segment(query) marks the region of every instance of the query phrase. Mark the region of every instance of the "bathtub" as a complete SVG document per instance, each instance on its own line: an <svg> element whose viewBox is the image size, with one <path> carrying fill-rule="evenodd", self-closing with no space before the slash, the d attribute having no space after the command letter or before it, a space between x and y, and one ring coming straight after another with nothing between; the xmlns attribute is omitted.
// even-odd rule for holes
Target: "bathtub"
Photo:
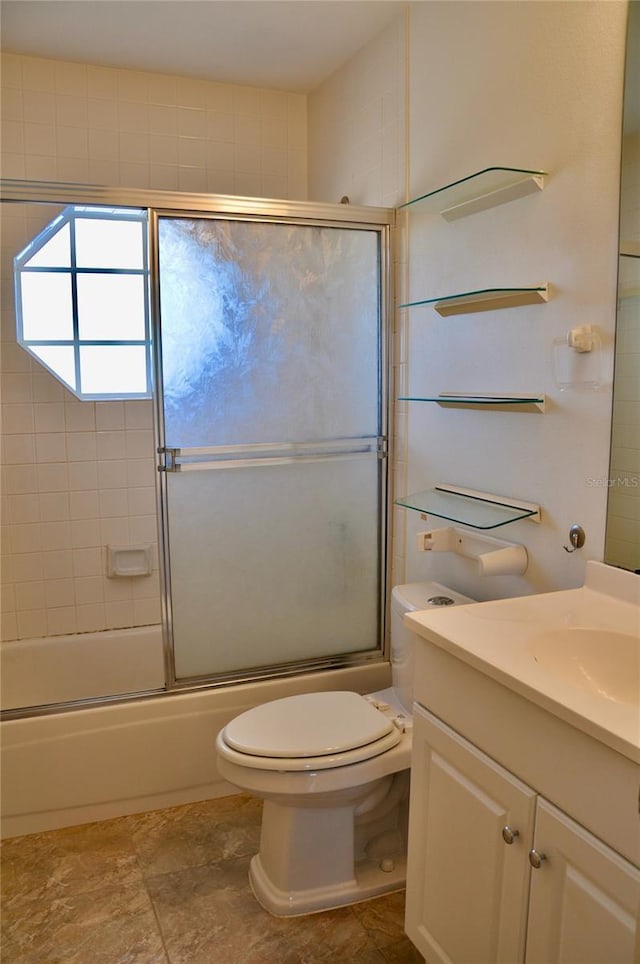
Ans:
<svg viewBox="0 0 640 964"><path fill-rule="evenodd" d="M216 734L233 716L264 701L304 692L349 689L367 693L390 685L389 663L374 663L280 679L149 695L128 700L6 720L0 723L0 769L2 773L0 835L9 837L95 821L237 793L217 772L214 747ZM39 704L94 696L104 698L138 687L145 689L163 685L160 627L22 641L1 644L3 707Z"/></svg>
<svg viewBox="0 0 640 964"><path fill-rule="evenodd" d="M88 699L103 698L165 687L161 626L156 626L11 641L0 643L0 706L5 710Z"/></svg>

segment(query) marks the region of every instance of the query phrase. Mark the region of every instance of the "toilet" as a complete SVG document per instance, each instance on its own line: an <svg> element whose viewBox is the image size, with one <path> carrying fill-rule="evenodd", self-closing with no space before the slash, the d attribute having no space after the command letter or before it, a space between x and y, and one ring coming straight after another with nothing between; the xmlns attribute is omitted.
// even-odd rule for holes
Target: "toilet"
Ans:
<svg viewBox="0 0 640 964"><path fill-rule="evenodd" d="M405 612L474 601L433 581L396 586L391 599L391 645L392 687L364 696L348 691L308 693L264 703L232 719L219 733L216 742L218 771L229 783L264 800L259 852L251 860L249 876L253 891L261 906L278 917L312 913L361 901L405 887L412 724L414 635L402 624Z"/></svg>

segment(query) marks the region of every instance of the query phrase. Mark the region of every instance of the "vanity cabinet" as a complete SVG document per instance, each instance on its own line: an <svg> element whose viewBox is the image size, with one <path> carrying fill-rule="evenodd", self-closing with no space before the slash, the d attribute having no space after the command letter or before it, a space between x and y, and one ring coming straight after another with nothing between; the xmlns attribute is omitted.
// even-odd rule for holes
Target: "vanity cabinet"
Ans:
<svg viewBox="0 0 640 964"><path fill-rule="evenodd" d="M406 932L429 964L633 964L635 923L640 899L640 871L494 760L419 705L415 705L406 912Z"/></svg>

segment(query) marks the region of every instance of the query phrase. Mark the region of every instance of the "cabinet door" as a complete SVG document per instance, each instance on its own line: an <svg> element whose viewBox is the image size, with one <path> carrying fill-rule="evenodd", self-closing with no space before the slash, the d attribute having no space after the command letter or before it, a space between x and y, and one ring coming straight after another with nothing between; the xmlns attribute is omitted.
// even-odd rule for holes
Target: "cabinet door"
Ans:
<svg viewBox="0 0 640 964"><path fill-rule="evenodd" d="M416 706L414 720L406 913L406 929L410 938L430 964L515 964L523 960L529 875L528 851L532 845L536 793L424 710ZM501 833L506 826L518 831L511 845L506 844Z"/></svg>
<svg viewBox="0 0 640 964"><path fill-rule="evenodd" d="M526 960L529 964L633 964L635 932L640 901L640 871L546 801L539 798L536 820L535 850L545 856L539 869L532 871L531 893Z"/></svg>

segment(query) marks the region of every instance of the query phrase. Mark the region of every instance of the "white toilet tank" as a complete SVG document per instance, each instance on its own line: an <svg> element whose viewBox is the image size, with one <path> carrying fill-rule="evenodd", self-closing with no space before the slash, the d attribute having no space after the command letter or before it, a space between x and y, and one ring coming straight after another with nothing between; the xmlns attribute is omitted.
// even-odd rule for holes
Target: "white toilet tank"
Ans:
<svg viewBox="0 0 640 964"><path fill-rule="evenodd" d="M416 636L403 624L403 617L406 612L470 603L476 601L436 582L417 582L394 587L391 596L390 631L392 676L392 688L407 714L412 714L414 682L414 647Z"/></svg>

